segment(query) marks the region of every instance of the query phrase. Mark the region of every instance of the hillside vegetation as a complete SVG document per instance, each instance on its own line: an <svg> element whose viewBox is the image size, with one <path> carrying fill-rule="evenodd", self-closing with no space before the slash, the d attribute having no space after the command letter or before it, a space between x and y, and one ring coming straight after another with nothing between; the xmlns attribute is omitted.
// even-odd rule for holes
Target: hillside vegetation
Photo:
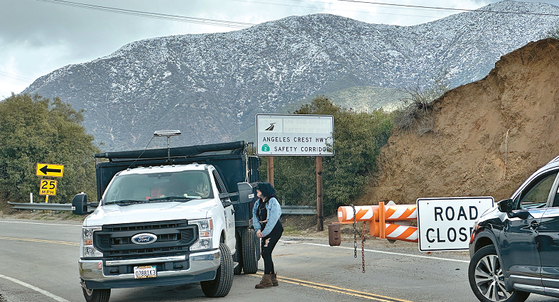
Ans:
<svg viewBox="0 0 559 302"><path fill-rule="evenodd" d="M431 129L420 134L412 129L404 131L395 131L382 149L377 162L380 168L378 175L358 204L376 204L380 201L392 200L400 204L414 203L419 197L473 196L492 196L497 200L508 198L527 176L559 154L559 42L555 39L544 39L527 45L501 57L491 72L481 80L455 88L433 102L432 123Z"/></svg>
<svg viewBox="0 0 559 302"><path fill-rule="evenodd" d="M63 177L56 178L57 184L56 195L50 196L50 202L70 202L73 196L80 192L87 192L94 201L96 197L94 159L92 155L100 150L93 144L94 136L86 134L82 125L83 117L80 111L76 111L56 97L52 100L36 96L25 95L13 95L0 103L0 214L7 205L7 201L18 202L28 202L30 193L34 193L36 202L44 202L44 197L39 195L40 179L53 179L48 177L40 177L36 175L38 163L64 165Z"/></svg>

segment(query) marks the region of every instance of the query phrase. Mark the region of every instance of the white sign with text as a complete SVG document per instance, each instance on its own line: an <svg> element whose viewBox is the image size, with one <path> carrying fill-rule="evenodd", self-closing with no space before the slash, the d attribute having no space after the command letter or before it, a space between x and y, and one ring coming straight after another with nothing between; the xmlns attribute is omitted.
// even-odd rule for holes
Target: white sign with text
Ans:
<svg viewBox="0 0 559 302"><path fill-rule="evenodd" d="M333 137L334 123L333 116L327 115L286 115L264 114L258 114L256 117L257 139L257 154L263 156L333 156Z"/></svg>
<svg viewBox="0 0 559 302"><path fill-rule="evenodd" d="M419 239L419 250L424 252L431 251L454 250L467 250L474 223L486 210L491 209L494 205L494 199L491 197L452 197L450 198L423 198L417 199Z"/></svg>

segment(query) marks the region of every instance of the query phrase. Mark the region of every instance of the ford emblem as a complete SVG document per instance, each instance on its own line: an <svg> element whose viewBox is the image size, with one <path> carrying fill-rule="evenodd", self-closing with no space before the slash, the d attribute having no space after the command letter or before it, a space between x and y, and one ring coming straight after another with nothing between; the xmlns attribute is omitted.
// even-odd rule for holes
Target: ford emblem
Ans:
<svg viewBox="0 0 559 302"><path fill-rule="evenodd" d="M131 240L134 244L149 244L154 242L157 240L157 236L153 234L149 233L139 233L141 234L137 234L132 237Z"/></svg>

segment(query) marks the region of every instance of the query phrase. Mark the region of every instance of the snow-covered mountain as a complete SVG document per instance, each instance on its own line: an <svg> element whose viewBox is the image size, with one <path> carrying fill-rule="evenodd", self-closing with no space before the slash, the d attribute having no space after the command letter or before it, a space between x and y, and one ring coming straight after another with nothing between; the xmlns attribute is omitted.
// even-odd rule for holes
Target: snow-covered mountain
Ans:
<svg viewBox="0 0 559 302"><path fill-rule="evenodd" d="M247 29L226 33L170 36L138 41L124 46L114 53L90 62L65 66L36 80L23 92L51 98L59 97L76 109L84 109L84 125L106 151L145 147L156 129L180 129L184 134L171 141L175 146L228 141L254 124L256 113L275 113L286 105L318 93L322 94L357 86L368 86L390 88L409 88L428 84L442 74L446 74L453 88L485 77L501 56L544 36L552 29L559 28L559 7L547 4L504 1L470 12L460 13L432 22L408 27L366 23L334 15L324 14L290 17L257 25Z"/></svg>

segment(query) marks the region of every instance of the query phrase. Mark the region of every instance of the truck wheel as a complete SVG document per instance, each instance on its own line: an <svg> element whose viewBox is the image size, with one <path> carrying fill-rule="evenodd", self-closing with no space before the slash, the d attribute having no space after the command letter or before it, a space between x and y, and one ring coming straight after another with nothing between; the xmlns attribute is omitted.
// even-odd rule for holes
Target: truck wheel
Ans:
<svg viewBox="0 0 559 302"><path fill-rule="evenodd" d="M89 302L108 302L110 297L111 290L109 289L87 289L83 287L82 286L82 290L86 301Z"/></svg>
<svg viewBox="0 0 559 302"><path fill-rule="evenodd" d="M205 281L201 282L201 286L204 293L207 297L223 297L227 295L231 289L234 275L233 268L233 259L229 249L224 243L220 243L220 250L221 254L220 261L220 265L217 271L215 279L210 281Z"/></svg>
<svg viewBox="0 0 559 302"><path fill-rule="evenodd" d="M260 254L259 241L254 230L245 228L241 232L242 245L243 269L246 274L253 274L257 272L258 268L258 262Z"/></svg>
<svg viewBox="0 0 559 302"><path fill-rule="evenodd" d="M238 264L234 269L234 275L240 275L242 271L243 265L242 252L241 247L242 249L241 240L241 235L239 231L236 231L236 251L234 255L233 256L233 261L238 263Z"/></svg>
<svg viewBox="0 0 559 302"><path fill-rule="evenodd" d="M479 300L483 302L520 302L525 301L528 297L530 293L514 290L509 292L505 288L504 273L498 256L495 248L492 244L480 249L475 253L470 262L468 272L468 277L471 289Z"/></svg>

